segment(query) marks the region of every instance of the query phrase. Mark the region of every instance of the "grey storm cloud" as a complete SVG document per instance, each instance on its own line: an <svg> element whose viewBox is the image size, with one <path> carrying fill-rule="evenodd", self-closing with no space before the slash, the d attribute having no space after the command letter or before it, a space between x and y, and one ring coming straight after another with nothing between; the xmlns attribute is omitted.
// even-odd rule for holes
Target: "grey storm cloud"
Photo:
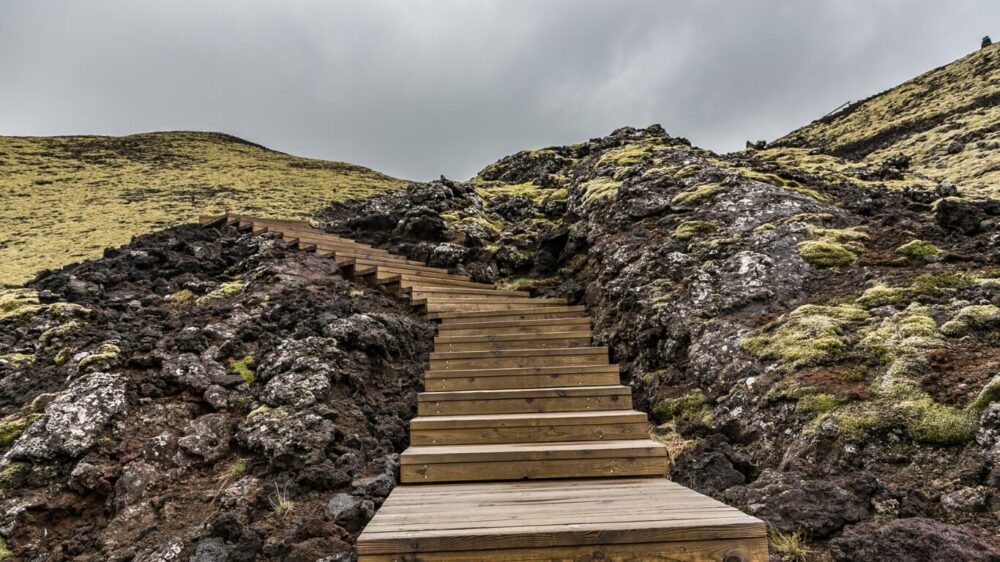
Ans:
<svg viewBox="0 0 1000 562"><path fill-rule="evenodd" d="M774 139L847 101L863 98L973 51L984 33L1000 34L1000 7L995 0L700 0L620 1L558 0L367 0L352 2L309 0L1 0L0 5L0 135L119 134L158 130L210 130L227 132L287 153L363 164L400 177L426 180L441 174L464 180L489 162L520 149L577 142L605 134L620 126L660 123L671 133L717 151L738 150L746 139Z"/></svg>

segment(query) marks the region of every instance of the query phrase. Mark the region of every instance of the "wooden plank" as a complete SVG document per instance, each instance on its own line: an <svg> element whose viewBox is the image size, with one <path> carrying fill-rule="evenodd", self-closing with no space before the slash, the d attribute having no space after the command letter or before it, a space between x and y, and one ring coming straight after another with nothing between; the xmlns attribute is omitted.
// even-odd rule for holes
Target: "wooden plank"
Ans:
<svg viewBox="0 0 1000 562"><path fill-rule="evenodd" d="M467 296L474 297L488 296L493 295L510 298L531 298L530 294L526 292L516 291L507 291L496 289L491 289L432 287L420 287L416 288L411 288L403 291L413 299L425 298L437 296L442 296L454 298L463 298Z"/></svg>
<svg viewBox="0 0 1000 562"><path fill-rule="evenodd" d="M454 337L476 335L496 335L533 333L538 334L565 331L579 331L591 329L591 320L587 317L563 318L486 322L443 323L438 326L438 336Z"/></svg>
<svg viewBox="0 0 1000 562"><path fill-rule="evenodd" d="M512 334L477 336L436 337L434 341L435 351L448 352L513 349L534 349L590 347L592 336L588 330L582 332L571 332L536 334Z"/></svg>
<svg viewBox="0 0 1000 562"><path fill-rule="evenodd" d="M563 478L664 476L667 469L666 458L621 456L613 458L576 458L564 460L528 460L444 463L401 465L401 483L407 484L427 482L463 482L477 480L513 480Z"/></svg>
<svg viewBox="0 0 1000 562"><path fill-rule="evenodd" d="M477 319L484 321L525 320L568 317L582 317L587 313L584 306L555 306L541 308L505 311L459 312L449 312L433 313L428 315L430 319L439 320L446 324L451 323L467 322Z"/></svg>
<svg viewBox="0 0 1000 562"><path fill-rule="evenodd" d="M620 385L620 376L618 372L613 372L579 373L552 373L544 375L529 374L525 375L495 376L449 376L424 378L424 383L427 391L450 391L549 388L586 386Z"/></svg>
<svg viewBox="0 0 1000 562"><path fill-rule="evenodd" d="M532 398L515 398L491 400L461 400L426 402L418 402L418 415L425 416L473 414L476 413L514 413L547 412L593 411L619 409L623 410L632 408L631 394L625 395L609 395Z"/></svg>
<svg viewBox="0 0 1000 562"><path fill-rule="evenodd" d="M402 554L359 554L357 562L494 562L498 561L515 562L547 562L597 560L608 562L768 562L768 542L766 537L741 538L695 541L682 541L551 547L519 549L455 550L444 552L414 552Z"/></svg>
<svg viewBox="0 0 1000 562"><path fill-rule="evenodd" d="M467 427L432 428L428 429L411 426L411 445L418 446L476 444L563 442L640 439L648 436L648 423L644 417L639 421L616 422L612 421L588 424L558 423L562 420L556 420L548 424L525 426Z"/></svg>
<svg viewBox="0 0 1000 562"><path fill-rule="evenodd" d="M405 274L394 275L394 276L379 280L379 283L386 285L398 285L402 288L435 287L448 287L452 286L472 288L495 289L495 285L470 281L455 280L451 279L430 278L417 275Z"/></svg>
<svg viewBox="0 0 1000 562"><path fill-rule="evenodd" d="M602 363L601 364L574 366L556 366L497 368L460 369L444 371L430 370L424 372L424 380L434 378L475 377L540 376L550 376L554 374L595 374L610 373L619 374L619 366L615 364Z"/></svg>
<svg viewBox="0 0 1000 562"><path fill-rule="evenodd" d="M430 370L450 370L484 368L525 367L566 366L604 364L608 363L608 352L606 347L577 347L579 348L553 349L502 350L475 352L431 352Z"/></svg>
<svg viewBox="0 0 1000 562"><path fill-rule="evenodd" d="M462 445L421 447L411 446L400 455L400 465L421 464L454 463L460 459L465 462L481 462L523 460L566 460L584 457L589 458L617 458L623 456L638 458L652 457L656 458L665 457L665 447L659 443L646 438L645 439L574 443Z"/></svg>

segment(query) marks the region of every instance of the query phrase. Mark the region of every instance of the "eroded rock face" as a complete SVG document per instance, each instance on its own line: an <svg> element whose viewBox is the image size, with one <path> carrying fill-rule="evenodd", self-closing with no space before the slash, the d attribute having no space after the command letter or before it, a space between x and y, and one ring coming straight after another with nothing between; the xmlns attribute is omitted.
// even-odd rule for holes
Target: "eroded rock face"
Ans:
<svg viewBox="0 0 1000 562"><path fill-rule="evenodd" d="M398 480L398 454L407 445L407 421L414 415L419 376L431 347L433 328L400 300L342 279L334 261L288 250L270 238L190 226L145 236L106 257L42 275L27 293L3 297L16 302L18 317L0 317L0 357L18 350L17 360L0 361L0 404L9 443L2 443L0 521L8 546L22 559L255 561L259 560L314 560L352 554L351 542ZM353 498L332 518L323 514L334 497Z"/></svg>

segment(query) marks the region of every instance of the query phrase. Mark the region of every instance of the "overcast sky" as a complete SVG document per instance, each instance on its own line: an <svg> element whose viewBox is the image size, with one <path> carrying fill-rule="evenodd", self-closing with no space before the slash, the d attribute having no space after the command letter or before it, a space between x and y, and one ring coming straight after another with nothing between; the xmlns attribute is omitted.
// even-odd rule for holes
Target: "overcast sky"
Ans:
<svg viewBox="0 0 1000 562"><path fill-rule="evenodd" d="M407 179L466 178L491 161L520 149L579 142L622 126L661 123L669 133L721 152L742 148L745 139L773 139L827 112L843 102L863 98L977 49L984 33L1000 37L1000 3L996 0L701 0L619 1L553 0L360 0L356 2L321 0L0 0L0 135L115 134L177 129L223 131L296 155L359 163Z"/></svg>

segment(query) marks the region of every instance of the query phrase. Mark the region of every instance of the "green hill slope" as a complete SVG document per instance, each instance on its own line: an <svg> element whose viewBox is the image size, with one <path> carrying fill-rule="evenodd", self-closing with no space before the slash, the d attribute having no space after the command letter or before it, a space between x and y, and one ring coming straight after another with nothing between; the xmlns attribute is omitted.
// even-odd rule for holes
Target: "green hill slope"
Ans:
<svg viewBox="0 0 1000 562"><path fill-rule="evenodd" d="M840 165L854 163L876 165L899 153L909 157L909 169L929 183L948 182L957 186L961 195L1000 197L1000 169L994 156L1000 148L1000 43L980 50L851 106L843 111L800 128L771 144L772 148L761 153L765 157L783 158L782 164L803 167L805 172L818 167L836 168L838 163L826 156L807 153L813 149L845 160Z"/></svg>
<svg viewBox="0 0 1000 562"><path fill-rule="evenodd" d="M306 218L331 202L372 195L405 186L405 182L356 165L301 158L274 151L224 134L192 132L164 132L117 137L83 136L51 137L0 137L0 283L21 283L43 268L61 266L77 260L99 256L104 248L126 244L132 236L170 225L190 221L196 214L228 210L289 218Z"/></svg>

